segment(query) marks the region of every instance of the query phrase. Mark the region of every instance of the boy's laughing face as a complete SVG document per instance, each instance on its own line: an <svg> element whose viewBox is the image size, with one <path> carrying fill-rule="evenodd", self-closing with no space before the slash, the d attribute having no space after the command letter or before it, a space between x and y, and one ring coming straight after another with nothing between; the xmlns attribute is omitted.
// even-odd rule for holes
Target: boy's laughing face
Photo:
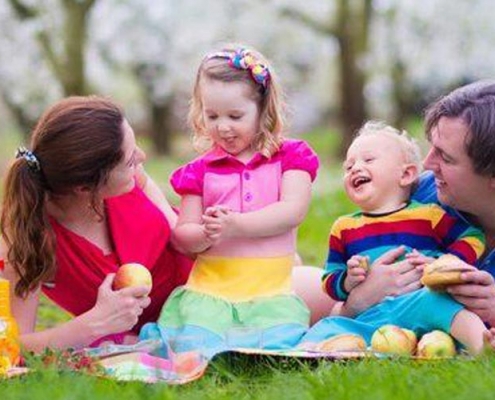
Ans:
<svg viewBox="0 0 495 400"><path fill-rule="evenodd" d="M384 213L393 211L402 206L409 196L410 188L405 186L403 182L404 170L408 162L398 140L387 134L377 133L359 136L349 147L344 165L344 187L349 198L365 212L376 213Z"/></svg>

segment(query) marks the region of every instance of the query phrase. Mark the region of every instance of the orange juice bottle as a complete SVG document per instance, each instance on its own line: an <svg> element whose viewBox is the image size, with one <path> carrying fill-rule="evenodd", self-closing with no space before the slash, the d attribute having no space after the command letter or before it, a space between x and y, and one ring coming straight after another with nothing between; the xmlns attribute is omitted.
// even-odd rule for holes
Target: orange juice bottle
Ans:
<svg viewBox="0 0 495 400"><path fill-rule="evenodd" d="M10 304L10 286L9 281L0 278L0 374L19 363L20 356L19 333L17 324L11 313Z"/></svg>

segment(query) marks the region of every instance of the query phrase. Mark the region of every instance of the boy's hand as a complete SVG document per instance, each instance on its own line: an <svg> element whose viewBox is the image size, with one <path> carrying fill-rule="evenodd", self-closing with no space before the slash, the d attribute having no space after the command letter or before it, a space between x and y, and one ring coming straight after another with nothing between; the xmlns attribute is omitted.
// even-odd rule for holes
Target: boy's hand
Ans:
<svg viewBox="0 0 495 400"><path fill-rule="evenodd" d="M369 258L366 256L355 255L350 258L347 262L347 273L346 277L344 281L344 289L348 292L352 291L355 287L362 283L366 279L367 271L368 273Z"/></svg>
<svg viewBox="0 0 495 400"><path fill-rule="evenodd" d="M405 259L411 264L417 268L415 269L422 271L425 265L430 263L434 261L436 259L435 258L424 255L415 249L413 249L413 250L405 255Z"/></svg>

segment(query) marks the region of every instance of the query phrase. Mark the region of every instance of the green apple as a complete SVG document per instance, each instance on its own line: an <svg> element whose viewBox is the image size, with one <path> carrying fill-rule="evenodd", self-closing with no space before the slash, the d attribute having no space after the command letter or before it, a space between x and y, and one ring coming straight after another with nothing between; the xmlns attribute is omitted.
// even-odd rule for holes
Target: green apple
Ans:
<svg viewBox="0 0 495 400"><path fill-rule="evenodd" d="M375 331L371 339L371 346L373 351L384 353L388 353L402 355L410 355L414 354L417 339L413 331L403 329L394 325L384 325Z"/></svg>
<svg viewBox="0 0 495 400"><path fill-rule="evenodd" d="M439 358L452 357L456 355L456 349L454 341L450 335L444 332L439 330L435 330L422 336L418 344L417 354L422 357L429 358Z"/></svg>

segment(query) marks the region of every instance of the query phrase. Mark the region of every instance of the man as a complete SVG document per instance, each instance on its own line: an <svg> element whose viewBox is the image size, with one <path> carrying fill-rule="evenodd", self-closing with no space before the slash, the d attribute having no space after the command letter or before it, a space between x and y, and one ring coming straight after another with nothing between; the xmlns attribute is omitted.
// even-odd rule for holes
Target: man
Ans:
<svg viewBox="0 0 495 400"><path fill-rule="evenodd" d="M413 198L419 201L426 202L438 201L450 211L462 217L483 230L486 236L487 248L478 265L479 270L462 273L463 284L451 286L448 290L458 301L477 314L490 326L495 327L495 129L495 81L481 81L457 89L432 104L426 112L426 133L431 143L431 148L424 161L424 166L428 171L423 174ZM353 316L387 296L396 296L419 288L420 270L407 260L395 262L403 253L403 249L397 249L384 256L371 271L365 282L355 289L341 309L333 309L342 315ZM485 339L495 344L495 329L492 329Z"/></svg>
<svg viewBox="0 0 495 400"><path fill-rule="evenodd" d="M476 313L491 326L495 327L495 143L495 81L481 81L460 88L443 97L428 108L426 115L426 133L432 146L424 161L424 167L433 172L425 175L421 182L415 197L419 200L428 200L428 191L430 196L435 190L441 204L454 208L462 213L465 218L482 229L486 236L487 248L478 265L479 271L466 272L462 276L465 284L450 287L448 291L460 302Z"/></svg>

